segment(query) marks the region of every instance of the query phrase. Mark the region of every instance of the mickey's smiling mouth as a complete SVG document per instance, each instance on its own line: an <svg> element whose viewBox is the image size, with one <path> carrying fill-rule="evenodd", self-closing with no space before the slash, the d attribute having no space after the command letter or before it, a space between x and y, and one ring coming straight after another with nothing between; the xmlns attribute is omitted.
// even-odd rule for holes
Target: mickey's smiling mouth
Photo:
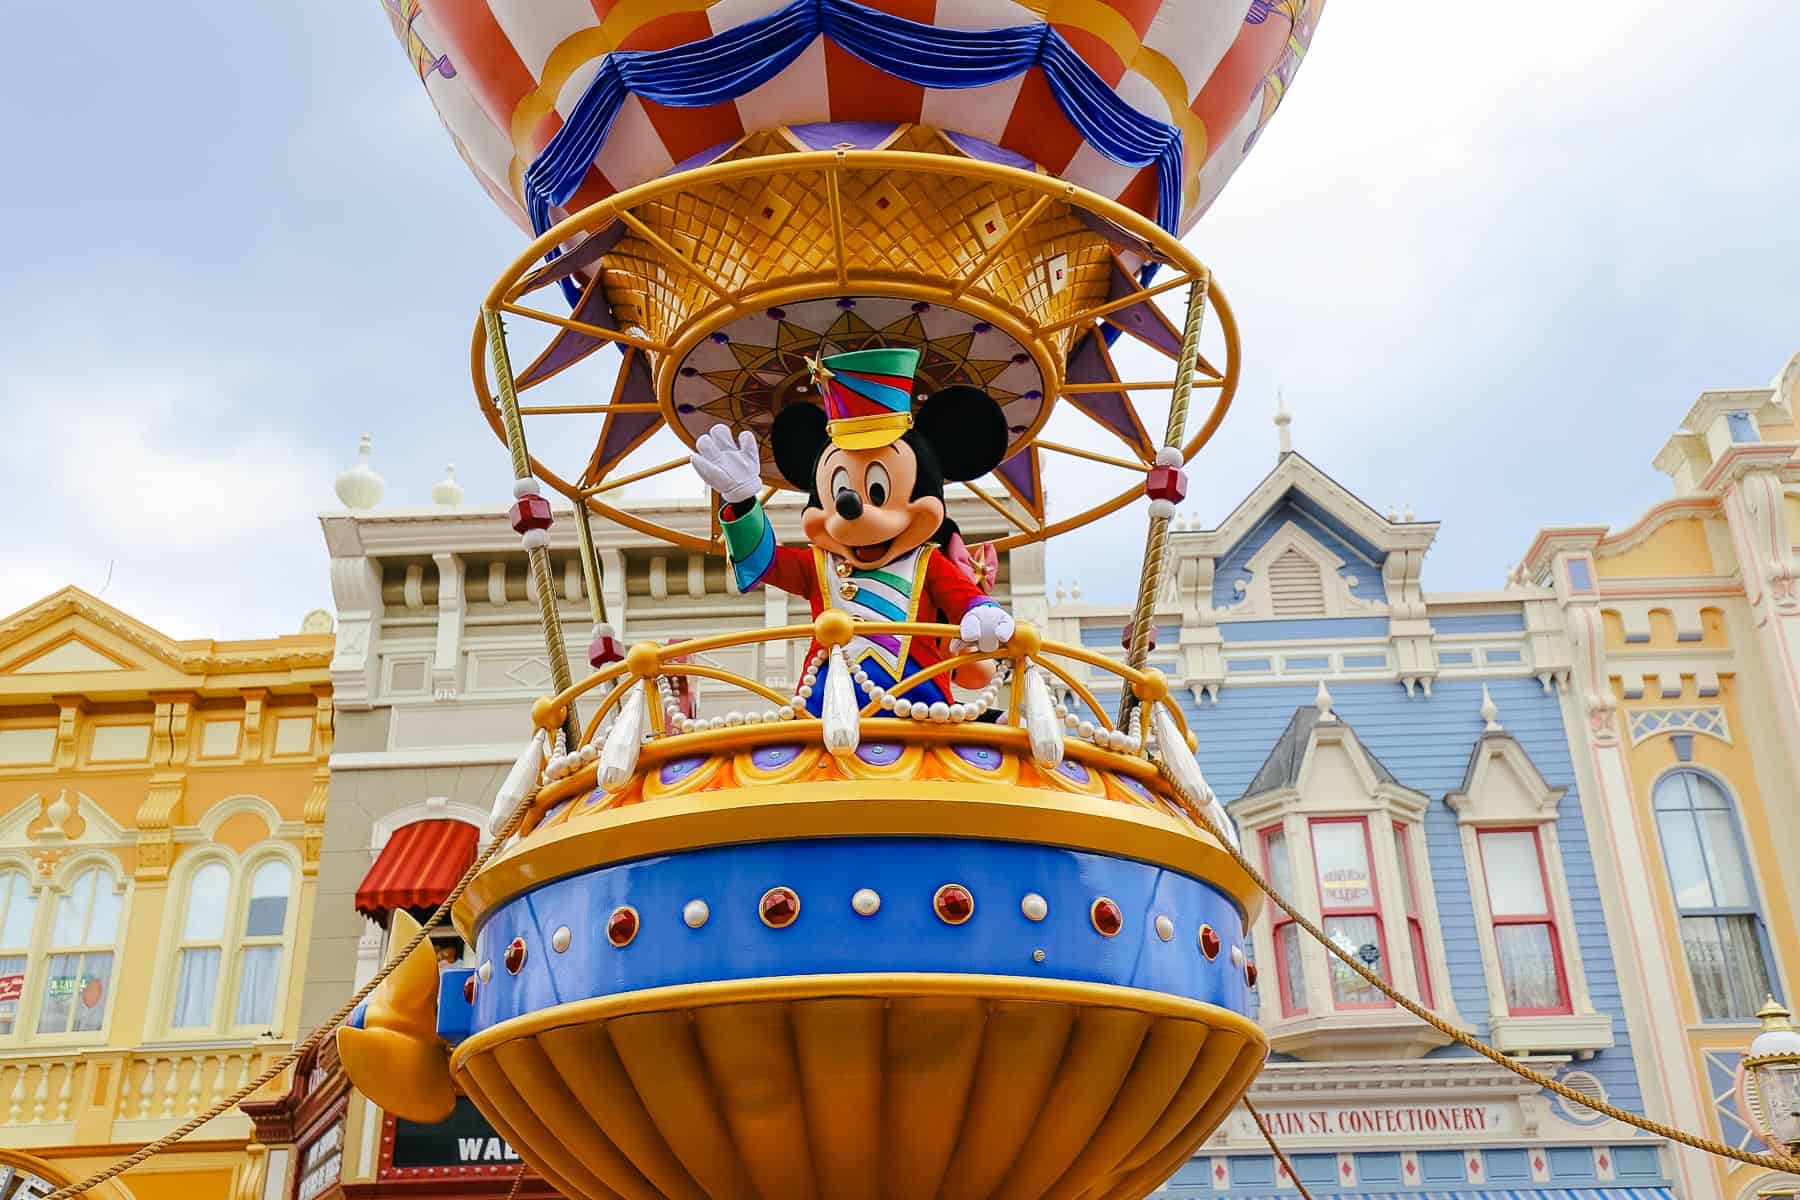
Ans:
<svg viewBox="0 0 1800 1200"><path fill-rule="evenodd" d="M860 564L872 564L880 562L888 553L894 542L895 538L890 538L881 542L866 546L853 546L847 547L852 558Z"/></svg>

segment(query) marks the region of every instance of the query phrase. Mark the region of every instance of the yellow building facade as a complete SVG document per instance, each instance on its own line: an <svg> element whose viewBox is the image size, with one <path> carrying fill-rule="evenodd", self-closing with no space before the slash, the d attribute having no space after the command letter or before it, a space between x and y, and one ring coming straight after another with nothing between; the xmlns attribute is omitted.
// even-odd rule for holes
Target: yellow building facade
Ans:
<svg viewBox="0 0 1800 1200"><path fill-rule="evenodd" d="M1800 355L1767 388L1703 393L1654 461L1675 484L1675 494L1625 528L1559 527L1541 532L1524 563L1529 576L1556 589L1576 656L1570 718L1582 786L1602 798L1620 916L1630 926L1632 954L1620 960L1638 984L1626 990L1645 1088L1673 1123L1761 1151L1739 1063L1759 1024L1754 1015L1769 993L1791 1005L1800 949L1800 836L1795 827L1796 781L1800 779L1800 475L1794 405L1800 397ZM1682 1154L1684 1193L1695 1200L1748 1198L1775 1182L1765 1171L1695 1154Z"/></svg>
<svg viewBox="0 0 1800 1200"><path fill-rule="evenodd" d="M332 745L329 620L308 619L317 631L259 641L177 641L72 587L0 620L0 1170L52 1185L78 1180L156 1138L238 1089L292 1045L297 1029ZM264 1163L247 1118L232 1109L174 1149L125 1174L104 1194L116 1200L188 1200L261 1197Z"/></svg>

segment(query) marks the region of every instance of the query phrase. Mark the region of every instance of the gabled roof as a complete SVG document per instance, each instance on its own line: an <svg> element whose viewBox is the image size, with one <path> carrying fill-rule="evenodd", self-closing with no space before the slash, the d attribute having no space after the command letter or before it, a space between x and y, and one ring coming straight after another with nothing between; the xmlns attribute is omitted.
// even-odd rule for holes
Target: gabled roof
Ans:
<svg viewBox="0 0 1800 1200"><path fill-rule="evenodd" d="M1396 550L1426 550L1435 539L1440 524L1426 521L1390 522L1360 498L1341 485L1296 451L1282 454L1275 468L1255 486L1217 528L1180 534L1183 546L1217 558L1225 556L1292 492L1302 508L1342 525L1350 537L1377 551L1377 557Z"/></svg>
<svg viewBox="0 0 1800 1200"><path fill-rule="evenodd" d="M1318 722L1321 710L1311 705L1298 708L1256 774L1244 790L1243 797L1286 788L1297 787L1301 770L1312 733ZM1345 719L1338 715L1333 724L1347 735L1367 761L1377 781L1403 786L1357 736Z"/></svg>

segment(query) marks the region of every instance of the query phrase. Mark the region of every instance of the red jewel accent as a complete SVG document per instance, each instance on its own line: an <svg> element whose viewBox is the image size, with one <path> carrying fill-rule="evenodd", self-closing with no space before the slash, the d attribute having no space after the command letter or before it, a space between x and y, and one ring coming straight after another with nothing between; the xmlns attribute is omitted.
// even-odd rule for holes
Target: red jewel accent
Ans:
<svg viewBox="0 0 1800 1200"><path fill-rule="evenodd" d="M1416 1163L1412 1160L1408 1159L1405 1164L1405 1170L1409 1176L1415 1173L1416 1169Z"/></svg>
<svg viewBox="0 0 1800 1200"><path fill-rule="evenodd" d="M1147 473L1145 489L1147 496L1154 500L1166 500L1172 503L1178 503L1184 499L1187 491L1187 482L1184 471L1180 468L1167 466L1155 466Z"/></svg>
<svg viewBox="0 0 1800 1200"><path fill-rule="evenodd" d="M1351 1167L1347 1161L1340 1166L1341 1174L1347 1179L1351 1176L1352 1172Z"/></svg>
<svg viewBox="0 0 1800 1200"><path fill-rule="evenodd" d="M1128 622L1122 631L1121 642L1122 648L1129 649L1131 644L1132 637L1135 625ZM1148 629L1147 644L1148 648L1155 649L1157 645L1157 636L1154 624Z"/></svg>
<svg viewBox="0 0 1800 1200"><path fill-rule="evenodd" d="M1210 961L1216 958L1221 949L1221 940L1210 925L1202 924L1199 933L1199 944L1205 958Z"/></svg>
<svg viewBox="0 0 1800 1200"><path fill-rule="evenodd" d="M588 654L590 663L595 669L599 669L611 663L624 660L624 653L617 638L598 631L589 642Z"/></svg>
<svg viewBox="0 0 1800 1200"><path fill-rule="evenodd" d="M1257 985L1258 969L1255 963L1247 961L1245 964L1245 977L1247 986L1254 989Z"/></svg>
<svg viewBox="0 0 1800 1200"><path fill-rule="evenodd" d="M529 494L517 499L509 510L509 518L514 531L521 534L534 529L547 529L553 524L549 500L540 494Z"/></svg>
<svg viewBox="0 0 1800 1200"><path fill-rule="evenodd" d="M503 962L506 969L510 974L517 975L524 964L527 954L527 945L521 937L515 937L507 946L503 956Z"/></svg>
<svg viewBox="0 0 1800 1200"><path fill-rule="evenodd" d="M1598 1159L1598 1164L1601 1169L1605 1169L1608 1168L1610 1160L1606 1154L1602 1153Z"/></svg>
<svg viewBox="0 0 1800 1200"><path fill-rule="evenodd" d="M793 890L784 886L777 886L764 893L759 903L759 913L764 924L772 928L781 929L790 926L797 918L800 907L800 899Z"/></svg>
<svg viewBox="0 0 1800 1200"><path fill-rule="evenodd" d="M637 912L629 906L620 906L610 914L606 928L607 938L614 947L623 948L632 942L639 930L639 918Z"/></svg>
<svg viewBox="0 0 1800 1200"><path fill-rule="evenodd" d="M1226 1171L1223 1165L1216 1165L1214 1169L1215 1178L1224 1179L1226 1176Z"/></svg>
<svg viewBox="0 0 1800 1200"><path fill-rule="evenodd" d="M1545 1164L1542 1155L1533 1157L1533 1166L1535 1170L1543 1171Z"/></svg>
<svg viewBox="0 0 1800 1200"><path fill-rule="evenodd" d="M934 908L939 918L949 925L959 925L968 921L972 916L974 909L973 897L967 889L957 884L944 884L934 895Z"/></svg>
<svg viewBox="0 0 1800 1200"><path fill-rule="evenodd" d="M1469 1163L1469 1170L1473 1173L1479 1174L1481 1169L1479 1160L1472 1157Z"/></svg>
<svg viewBox="0 0 1800 1200"><path fill-rule="evenodd" d="M473 1004L476 992L476 978L472 972L465 980L463 987L463 992L466 1002Z"/></svg>
<svg viewBox="0 0 1800 1200"><path fill-rule="evenodd" d="M1100 897L1093 902L1090 911L1091 922L1096 930L1104 936L1109 937L1116 936L1122 928L1123 921L1122 912L1116 902L1106 897Z"/></svg>

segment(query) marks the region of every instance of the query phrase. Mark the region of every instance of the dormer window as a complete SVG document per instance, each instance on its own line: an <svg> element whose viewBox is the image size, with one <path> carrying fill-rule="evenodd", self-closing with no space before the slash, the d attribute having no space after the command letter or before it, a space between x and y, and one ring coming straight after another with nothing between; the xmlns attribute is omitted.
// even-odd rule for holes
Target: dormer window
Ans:
<svg viewBox="0 0 1800 1200"><path fill-rule="evenodd" d="M1244 796L1229 807L1240 828L1255 830L1269 879L1304 915L1318 923L1332 942L1400 992L1430 1003L1447 992L1448 976L1419 829L1429 798L1403 786L1364 747L1352 729L1326 708L1299 709ZM1305 1058L1415 1057L1448 1040L1398 1007L1364 977L1312 940L1286 913L1271 904L1253 932L1256 955L1277 987L1265 990L1261 1019L1275 1050Z"/></svg>
<svg viewBox="0 0 1800 1200"><path fill-rule="evenodd" d="M1475 744L1462 789L1446 795L1446 803L1457 814L1486 975L1493 1043L1506 1052L1572 1052L1583 1058L1614 1044L1611 1018L1593 1008L1576 939L1573 910L1566 885L1556 824L1565 788L1550 786L1521 745L1494 722Z"/></svg>

